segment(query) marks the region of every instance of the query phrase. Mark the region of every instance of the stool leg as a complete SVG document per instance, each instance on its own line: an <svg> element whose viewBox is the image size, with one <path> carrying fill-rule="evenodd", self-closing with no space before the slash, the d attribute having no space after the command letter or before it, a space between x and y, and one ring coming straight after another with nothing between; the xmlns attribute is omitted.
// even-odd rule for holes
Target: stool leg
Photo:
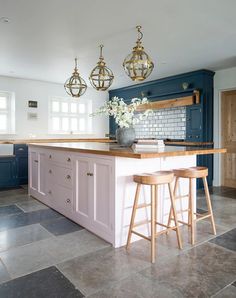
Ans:
<svg viewBox="0 0 236 298"><path fill-rule="evenodd" d="M151 185L151 262L154 263L155 263L155 242L156 232L155 234L156 228L156 217L155 219L156 213L156 199L155 195L156 193L155 189L155 185Z"/></svg>
<svg viewBox="0 0 236 298"><path fill-rule="evenodd" d="M195 178L191 178L189 179L190 183L189 185L190 187L190 194L189 192L190 196L189 198L190 208L190 219L191 235L191 244L194 245L195 241L196 222L194 216L194 204L193 199L194 201L193 188L193 179Z"/></svg>
<svg viewBox="0 0 236 298"><path fill-rule="evenodd" d="M208 186L207 180L206 177L201 178L203 179L204 187L206 198L207 205L208 209L208 211L210 214L211 215L210 218L213 231L213 234L216 235L216 231L215 222L214 220L212 207L210 197Z"/></svg>
<svg viewBox="0 0 236 298"><path fill-rule="evenodd" d="M130 246L132 231L134 223L136 213L138 202L141 186L141 184L137 184L135 196L134 203L132 211L131 219L128 235L126 249L128 250Z"/></svg>
<svg viewBox="0 0 236 298"><path fill-rule="evenodd" d="M179 177L176 177L174 188L174 199L175 201L178 185ZM167 225L169 228L171 224L172 215L173 217L172 212L172 208L170 205L170 211ZM167 233L168 235L168 230Z"/></svg>
<svg viewBox="0 0 236 298"><path fill-rule="evenodd" d="M155 185L155 221L157 221L157 214L158 200L158 185ZM156 226L157 228L157 225L155 224L155 236L157 232Z"/></svg>
<svg viewBox="0 0 236 298"><path fill-rule="evenodd" d="M178 245L181 250L182 248L182 243L179 229L179 225L178 223L176 210L175 205L175 196L174 198L172 187L170 183L168 183L169 192L171 201L171 207L173 214L176 230Z"/></svg>

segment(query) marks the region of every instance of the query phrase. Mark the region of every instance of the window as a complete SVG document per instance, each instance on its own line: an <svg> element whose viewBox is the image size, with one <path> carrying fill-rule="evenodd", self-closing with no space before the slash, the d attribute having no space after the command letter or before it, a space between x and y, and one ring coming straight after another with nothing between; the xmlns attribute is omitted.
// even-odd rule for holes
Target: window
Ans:
<svg viewBox="0 0 236 298"><path fill-rule="evenodd" d="M92 113L92 100L80 100L82 99L77 100L70 98L53 97L50 101L49 114L49 133L59 134L86 133L91 133L92 127L92 118L88 115Z"/></svg>
<svg viewBox="0 0 236 298"><path fill-rule="evenodd" d="M0 91L0 134L10 134L15 132L15 111L14 98L12 93Z"/></svg>

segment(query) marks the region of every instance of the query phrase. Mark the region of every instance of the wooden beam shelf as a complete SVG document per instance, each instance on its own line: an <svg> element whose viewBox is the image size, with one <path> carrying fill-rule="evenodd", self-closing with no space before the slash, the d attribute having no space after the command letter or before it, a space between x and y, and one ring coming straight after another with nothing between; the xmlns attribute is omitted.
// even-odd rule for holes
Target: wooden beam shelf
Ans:
<svg viewBox="0 0 236 298"><path fill-rule="evenodd" d="M160 109L177 107L188 106L201 103L200 102L200 94L199 90L194 90L193 93L193 95L176 98L172 99L155 101L147 103L147 104L140 105L137 110L138 111L143 111L149 109L156 110Z"/></svg>

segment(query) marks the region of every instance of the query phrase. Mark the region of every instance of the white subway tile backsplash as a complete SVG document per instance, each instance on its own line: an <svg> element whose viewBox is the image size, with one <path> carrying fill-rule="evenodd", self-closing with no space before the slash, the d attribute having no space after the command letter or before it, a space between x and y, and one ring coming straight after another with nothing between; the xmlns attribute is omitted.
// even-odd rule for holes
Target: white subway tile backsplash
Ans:
<svg viewBox="0 0 236 298"><path fill-rule="evenodd" d="M143 120L135 126L136 136L138 138L161 138L166 139L164 138L179 139L185 139L186 135L186 107L175 107L177 108L164 109L160 111L153 111L153 114L149 115L147 119Z"/></svg>

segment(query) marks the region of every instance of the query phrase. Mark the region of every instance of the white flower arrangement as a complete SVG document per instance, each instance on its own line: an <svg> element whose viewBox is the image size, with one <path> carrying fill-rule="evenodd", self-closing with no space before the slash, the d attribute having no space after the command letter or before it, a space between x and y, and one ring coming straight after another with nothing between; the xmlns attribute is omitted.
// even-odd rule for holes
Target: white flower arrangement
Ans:
<svg viewBox="0 0 236 298"><path fill-rule="evenodd" d="M147 104L148 102L147 98L141 98L143 99L135 98L132 99L130 104L126 104L122 98L114 97L110 100L109 100L94 113L93 112L92 116L97 115L105 114L105 115L114 117L116 122L120 128L127 128L132 127L139 122L144 119L151 113L152 113L152 110L148 109L143 113L136 113L135 115L135 112L139 106L143 104Z"/></svg>

